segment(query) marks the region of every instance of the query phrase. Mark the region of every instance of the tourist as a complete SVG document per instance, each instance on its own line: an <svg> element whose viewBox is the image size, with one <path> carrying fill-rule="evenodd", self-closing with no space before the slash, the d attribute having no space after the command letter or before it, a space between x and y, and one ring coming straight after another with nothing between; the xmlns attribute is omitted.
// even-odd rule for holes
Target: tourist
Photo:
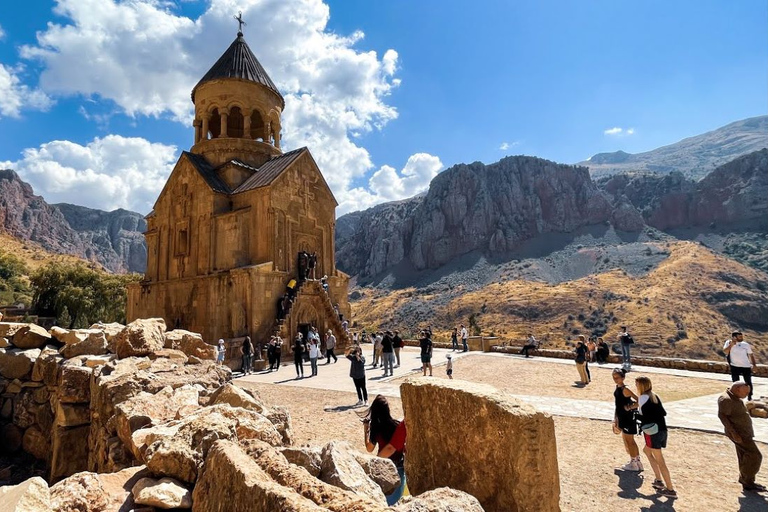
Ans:
<svg viewBox="0 0 768 512"><path fill-rule="evenodd" d="M383 338L382 333L378 332L373 336L373 362L372 367L376 369L381 361L382 349ZM383 367L383 361L382 364Z"/></svg>
<svg viewBox="0 0 768 512"><path fill-rule="evenodd" d="M521 354L524 354L526 358L530 358L529 351L532 350L536 350L538 346L538 342L532 333L529 333L528 339L527 339L526 343L521 351Z"/></svg>
<svg viewBox="0 0 768 512"><path fill-rule="evenodd" d="M287 294L289 301L289 307L291 302L295 296L297 291L297 283L296 279L290 279L287 285ZM285 308L285 314L287 314L289 308Z"/></svg>
<svg viewBox="0 0 768 512"><path fill-rule="evenodd" d="M420 341L419 339L420 349L420 355L422 364L423 376L426 376L427 368L431 377L433 373L431 362L433 347L432 341L427 331L422 331Z"/></svg>
<svg viewBox="0 0 768 512"><path fill-rule="evenodd" d="M320 350L318 340L317 338L311 338L310 340L308 353L311 367L311 376L317 376L317 360L320 355Z"/></svg>
<svg viewBox="0 0 768 512"><path fill-rule="evenodd" d="M614 391L615 407L615 413L613 427L614 433L621 434L625 449L630 457L630 461L619 469L638 472L643 471L643 467L639 454L639 449L634 439L638 432L634 412L626 408L637 401L637 397L624 383L626 372L623 368L617 368L613 370L612 375L616 387Z"/></svg>
<svg viewBox="0 0 768 512"><path fill-rule="evenodd" d="M446 368L446 373L449 379L453 379L453 367L452 358L451 354L446 354L447 361Z"/></svg>
<svg viewBox="0 0 768 512"><path fill-rule="evenodd" d="M347 319L344 319L341 323L342 330L345 332L348 332L348 329L349 323Z"/></svg>
<svg viewBox="0 0 768 512"><path fill-rule="evenodd" d="M350 360L351 364L350 371L350 376L353 380L359 400L355 406L368 405L368 398L366 386L365 371L365 359L363 355L361 347L352 345L345 353L346 358Z"/></svg>
<svg viewBox="0 0 768 512"><path fill-rule="evenodd" d="M644 452L648 458L655 476L652 486L663 496L676 497L678 493L674 490L669 471L662 453L662 449L666 448L668 433L665 417L666 413L661 400L652 390L652 382L648 377L642 376L635 379L637 390L638 402L631 405L625 406L625 410L637 410L645 442Z"/></svg>
<svg viewBox="0 0 768 512"><path fill-rule="evenodd" d="M588 351L585 343L585 339L583 335L580 335L575 349L575 360L580 379L580 384L584 385L589 384L590 380L586 370L586 359L588 356Z"/></svg>
<svg viewBox="0 0 768 512"><path fill-rule="evenodd" d="M277 314L276 318L278 322L282 321L284 319L286 312L286 298L287 294L280 297L277 301Z"/></svg>
<svg viewBox="0 0 768 512"><path fill-rule="evenodd" d="M282 349L283 341L278 334L275 336L274 359L275 371L279 371L281 363Z"/></svg>
<svg viewBox="0 0 768 512"><path fill-rule="evenodd" d="M399 334L399 331L394 331L393 344L396 361L395 368L400 367L401 361L400 356L400 352L404 344L402 339Z"/></svg>
<svg viewBox="0 0 768 512"><path fill-rule="evenodd" d="M217 363L218 365L222 365L224 364L225 356L225 350L226 352L224 341L223 339L219 339L218 344L217 359Z"/></svg>
<svg viewBox="0 0 768 512"><path fill-rule="evenodd" d="M327 280L327 275L324 275L321 279L321 285L323 289L327 294L329 290L329 286Z"/></svg>
<svg viewBox="0 0 768 512"><path fill-rule="evenodd" d="M620 342L622 357L622 366L628 373L631 369L631 361L630 348L633 343L634 345L634 340L631 335L627 331L626 325L621 327L622 332L618 336L618 341Z"/></svg>
<svg viewBox="0 0 768 512"><path fill-rule="evenodd" d="M394 349L391 331L386 331L382 339L382 363L384 370L383 378L384 377L393 375L394 359L395 361L394 353Z"/></svg>
<svg viewBox="0 0 768 512"><path fill-rule="evenodd" d="M433 337L433 333L431 325L429 326L428 326L426 330L430 339Z"/></svg>
<svg viewBox="0 0 768 512"><path fill-rule="evenodd" d="M295 338L292 350L294 357L294 362L297 375L297 379L304 377L303 363L303 359L305 351L305 347L302 334L298 333Z"/></svg>
<svg viewBox="0 0 768 512"><path fill-rule="evenodd" d="M242 370L244 375L251 373L251 360L253 353L253 346L250 337L246 336L244 340L241 348L242 358Z"/></svg>
<svg viewBox="0 0 768 512"><path fill-rule="evenodd" d="M267 346L267 354L269 366L270 373L273 369L275 360L275 336L271 336Z"/></svg>
<svg viewBox="0 0 768 512"><path fill-rule="evenodd" d="M596 362L596 354L597 350L596 339L594 336L590 336L590 337L587 343L587 347L589 351L589 362Z"/></svg>
<svg viewBox="0 0 768 512"><path fill-rule="evenodd" d="M299 282L303 282L307 276L308 260L309 256L307 252L302 250L298 255L298 278Z"/></svg>
<svg viewBox="0 0 768 512"><path fill-rule="evenodd" d="M761 492L766 491L766 487L756 483L755 478L761 466L762 455L754 441L754 432L751 418L742 400L750 393L750 385L736 380L725 393L718 398L718 417L724 426L725 434L735 445L739 469L739 481L742 485L744 491Z"/></svg>
<svg viewBox="0 0 768 512"><path fill-rule="evenodd" d="M360 336L360 342L363 343L368 343L368 336L365 329L363 329Z"/></svg>
<svg viewBox="0 0 768 512"><path fill-rule="evenodd" d="M602 337L598 337L597 342L597 360L598 364L606 363L609 355L610 351L609 347Z"/></svg>
<svg viewBox="0 0 768 512"><path fill-rule="evenodd" d="M353 332L352 337L353 344L358 345L360 344L359 335L359 333L357 332Z"/></svg>
<svg viewBox="0 0 768 512"><path fill-rule="evenodd" d="M377 456L384 458L388 458L395 464L400 478L400 484L398 488L386 497L388 506L396 504L402 496L406 483L404 468L404 457L407 434L405 420L399 421L392 418L388 402L384 396L377 395L362 421L364 426L364 430L366 449L370 453L378 446Z"/></svg>
<svg viewBox="0 0 768 512"><path fill-rule="evenodd" d="M313 251L308 257L308 270L309 278L315 281L315 272L317 264L317 254Z"/></svg>
<svg viewBox="0 0 768 512"><path fill-rule="evenodd" d="M318 333L317 328L313 326L311 326L308 331L305 343L306 357L308 361L309 355L309 346L313 340L317 343L318 347L320 346L320 337Z"/></svg>
<svg viewBox="0 0 768 512"><path fill-rule="evenodd" d="M451 337L452 347L452 351L454 351L458 350L458 330L455 326L452 331Z"/></svg>
<svg viewBox="0 0 768 512"><path fill-rule="evenodd" d="M337 361L337 357L334 352L336 345L336 338L329 328L326 335L326 357L327 359L326 364L330 364L330 359L333 358L335 364Z"/></svg>
<svg viewBox="0 0 768 512"><path fill-rule="evenodd" d="M343 315L340 310L340 307L338 303L337 302L334 306L334 311L340 322L343 321Z"/></svg>
<svg viewBox="0 0 768 512"><path fill-rule="evenodd" d="M463 348L463 352L467 352L468 350L468 332L466 328L462 323L461 326L461 332L460 332L462 340Z"/></svg>
<svg viewBox="0 0 768 512"><path fill-rule="evenodd" d="M724 352L730 357L730 366L732 381L734 382L738 381L740 376L743 376L745 382L749 387L748 400L752 400L753 393L752 376L752 368L758 368L751 345L744 341L743 334L737 331L732 333L732 339L725 342L724 347Z"/></svg>

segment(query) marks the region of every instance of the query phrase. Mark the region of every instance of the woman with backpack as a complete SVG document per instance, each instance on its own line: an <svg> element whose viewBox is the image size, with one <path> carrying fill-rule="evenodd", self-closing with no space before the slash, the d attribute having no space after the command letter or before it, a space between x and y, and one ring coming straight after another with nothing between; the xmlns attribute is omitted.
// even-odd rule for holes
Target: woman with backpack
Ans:
<svg viewBox="0 0 768 512"><path fill-rule="evenodd" d="M653 392L651 380L647 377L642 376L635 379L637 390L638 402L625 407L626 410L637 410L645 442L644 452L648 458L655 476L652 486L661 495L671 497L678 497L674 489L669 471L661 449L666 448L668 431L665 419L666 412L659 396Z"/></svg>
<svg viewBox="0 0 768 512"><path fill-rule="evenodd" d="M639 454L639 449L635 441L634 436L638 433L636 420L634 411L625 409L637 402L637 396L624 383L626 372L621 368L615 368L612 372L612 377L616 386L614 391L615 411L613 430L614 434L621 434L625 449L630 456L630 461L619 469L626 471L634 471L638 472L643 471L643 467Z"/></svg>

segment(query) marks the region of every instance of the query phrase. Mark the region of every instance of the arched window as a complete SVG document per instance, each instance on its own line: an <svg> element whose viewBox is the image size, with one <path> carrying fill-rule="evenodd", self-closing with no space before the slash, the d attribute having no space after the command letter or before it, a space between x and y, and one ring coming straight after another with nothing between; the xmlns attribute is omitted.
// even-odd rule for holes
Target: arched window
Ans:
<svg viewBox="0 0 768 512"><path fill-rule="evenodd" d="M265 128L263 118L258 110L254 110L254 111L251 117L251 121L250 138L254 140L263 140Z"/></svg>
<svg viewBox="0 0 768 512"><path fill-rule="evenodd" d="M219 137L221 129L221 120L218 108L217 108L212 111L208 124L210 136L209 138L214 139Z"/></svg>
<svg viewBox="0 0 768 512"><path fill-rule="evenodd" d="M243 115L239 107L232 107L230 111L227 124L227 133L228 137L239 138L244 138L244 122Z"/></svg>

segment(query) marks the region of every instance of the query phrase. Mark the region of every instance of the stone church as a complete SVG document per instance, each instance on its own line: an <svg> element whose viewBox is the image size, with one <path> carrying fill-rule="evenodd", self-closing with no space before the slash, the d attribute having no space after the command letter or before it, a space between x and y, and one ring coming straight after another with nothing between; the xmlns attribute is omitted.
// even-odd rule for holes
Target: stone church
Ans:
<svg viewBox="0 0 768 512"><path fill-rule="evenodd" d="M334 240L336 200L307 147L285 152L281 150L281 114L285 106L284 99L239 32L236 39L191 91L195 110L193 147L182 153L147 219L148 264L144 280L129 287L127 318L164 317L169 329L180 328L201 333L210 344L223 337L228 342L228 363L239 364L239 348L245 335L250 335L255 344L265 344L273 333L280 332L287 348L295 334L312 324L322 332L332 329L342 345L347 340L334 307L343 315L349 315L348 276L336 269ZM276 321L277 303L291 280L298 278L298 256L301 251L317 254L316 278L327 276L327 293L317 280L304 281L284 323Z"/></svg>

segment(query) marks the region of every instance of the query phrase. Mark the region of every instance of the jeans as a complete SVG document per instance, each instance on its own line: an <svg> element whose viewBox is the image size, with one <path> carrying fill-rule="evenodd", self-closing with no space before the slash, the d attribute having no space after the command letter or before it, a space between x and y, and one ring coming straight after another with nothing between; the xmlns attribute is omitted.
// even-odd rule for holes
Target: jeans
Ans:
<svg viewBox="0 0 768 512"><path fill-rule="evenodd" d="M333 358L335 363L336 361L337 363L337 357L334 352L334 348L327 348L326 351L326 357L327 359L326 364L330 364L330 359Z"/></svg>
<svg viewBox="0 0 768 512"><path fill-rule="evenodd" d="M251 370L251 354L243 354L242 359L242 370L244 374L250 372Z"/></svg>
<svg viewBox="0 0 768 512"><path fill-rule="evenodd" d="M630 353L630 344L621 342L620 347L621 345L622 359L623 365L627 366L631 366Z"/></svg>
<svg viewBox="0 0 768 512"><path fill-rule="evenodd" d="M313 358L310 358L311 370L311 375L316 376L317 374L317 357Z"/></svg>
<svg viewBox="0 0 768 512"><path fill-rule="evenodd" d="M748 397L748 401L752 399L753 392L753 388L751 375L752 369L750 368L734 366L731 366L730 369L733 383L734 382L738 381L740 376L744 375L744 382L748 385L750 389Z"/></svg>
<svg viewBox="0 0 768 512"><path fill-rule="evenodd" d="M397 469L400 480L400 484L398 488L391 494L386 496L388 506L396 504L402 496L405 488L406 482L404 467L398 467Z"/></svg>
<svg viewBox="0 0 768 512"><path fill-rule="evenodd" d="M452 350L457 350L458 348L458 341L456 337L454 336L453 335L451 339L452 341Z"/></svg>
<svg viewBox="0 0 768 512"><path fill-rule="evenodd" d="M395 360L394 353L390 352L385 352L382 354L384 373L386 375L389 371L390 376L393 372L394 360Z"/></svg>
<svg viewBox="0 0 768 512"><path fill-rule="evenodd" d="M353 378L353 382L354 382L359 400L364 401L368 401L368 396L366 387L366 383L365 376L361 378Z"/></svg>
<svg viewBox="0 0 768 512"><path fill-rule="evenodd" d="M462 338L463 350L464 352L468 351L468 345L467 338Z"/></svg>

